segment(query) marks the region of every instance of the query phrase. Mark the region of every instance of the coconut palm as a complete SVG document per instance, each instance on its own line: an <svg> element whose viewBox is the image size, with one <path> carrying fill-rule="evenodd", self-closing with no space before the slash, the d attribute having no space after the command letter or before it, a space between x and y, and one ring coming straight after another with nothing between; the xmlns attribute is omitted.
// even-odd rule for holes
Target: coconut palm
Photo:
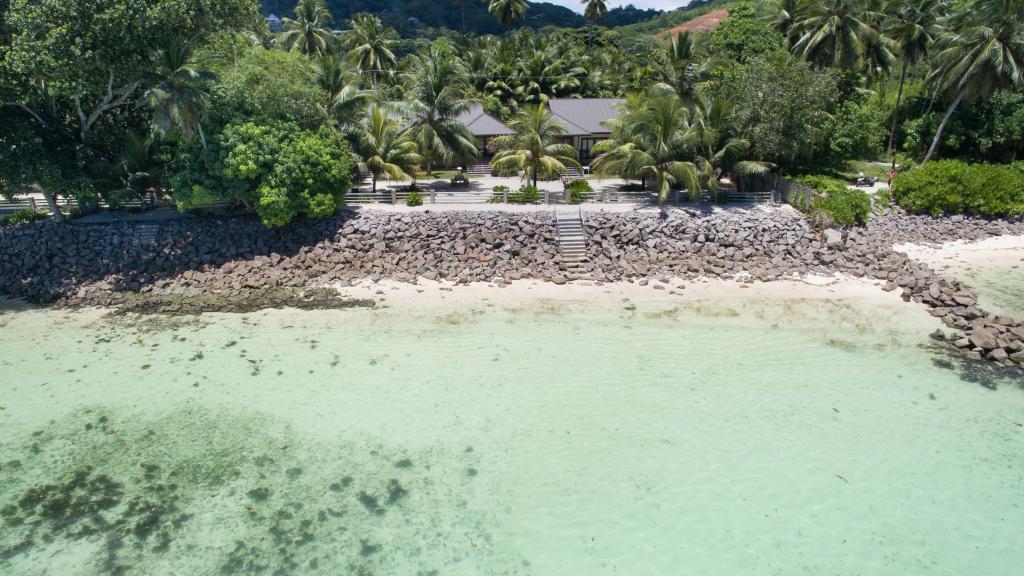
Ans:
<svg viewBox="0 0 1024 576"><path fill-rule="evenodd" d="M939 31L938 22L945 5L944 0L894 0L886 9L887 14L885 32L894 42L898 48L901 66L896 104L894 110L888 146L888 152L892 159L892 168L895 169L894 140L908 67L915 64L925 57Z"/></svg>
<svg viewBox="0 0 1024 576"><path fill-rule="evenodd" d="M295 9L295 19L283 18L282 21L286 31L281 36L279 40L282 46L288 51L298 51L307 55L322 56L332 51L334 38L330 30L324 27L331 19L330 13L322 0L300 0Z"/></svg>
<svg viewBox="0 0 1024 576"><path fill-rule="evenodd" d="M406 105L412 119L410 131L426 164L427 172L431 173L435 164L449 164L457 159L467 161L478 156L475 138L471 131L456 118L470 109L472 103L465 96L470 84L460 61L442 45L435 44L425 53L410 56L410 67L404 76L411 101Z"/></svg>
<svg viewBox="0 0 1024 576"><path fill-rule="evenodd" d="M375 104L370 106L360 132L356 137L354 150L358 157L358 167L361 173L370 173L372 177L372 191L376 193L378 177L386 176L394 180L412 179L411 174L423 158L418 154L416 144L409 135L385 109Z"/></svg>
<svg viewBox="0 0 1024 576"><path fill-rule="evenodd" d="M733 106L725 100L700 98L696 103L686 135L688 148L692 151L700 185L717 196L720 190L719 182L723 176L741 176L769 173L773 167L770 163L744 159L751 146L749 141L739 137L739 132L734 121Z"/></svg>
<svg viewBox="0 0 1024 576"><path fill-rule="evenodd" d="M540 177L552 177L566 170L567 166L580 167L575 149L569 144L559 141L566 133L566 128L556 121L552 113L543 105L524 107L508 125L516 132L515 136L509 136L496 139L496 143L500 149L491 162L491 167L497 170L524 170L524 177L536 187Z"/></svg>
<svg viewBox="0 0 1024 576"><path fill-rule="evenodd" d="M673 37L667 51L667 60L660 70L660 80L662 85L675 91L678 96L688 103L693 102L697 96L697 85L711 79L714 73L723 63L722 59L714 55L706 59L701 59L698 55L701 51L701 47L698 43L697 38L691 35L687 30Z"/></svg>
<svg viewBox="0 0 1024 576"><path fill-rule="evenodd" d="M634 99L629 105L632 109L625 108L609 140L598 144L594 150L600 154L591 165L594 172L654 179L659 205L664 206L672 187L685 187L692 197L700 193L698 170L694 163L684 159L686 150L690 142L690 110L677 95L657 90L643 100Z"/></svg>
<svg viewBox="0 0 1024 576"><path fill-rule="evenodd" d="M152 125L155 132L165 134L173 128L179 129L185 141L191 141L197 134L204 148L206 143L201 123L206 119L208 96L205 89L205 84L218 78L214 73L194 68L192 48L183 40L174 37L165 48L151 53L155 69L144 77L146 82L150 87L145 91L143 98L153 110Z"/></svg>
<svg viewBox="0 0 1024 576"><path fill-rule="evenodd" d="M806 5L800 19L795 25L799 36L791 51L822 67L829 66L840 68L855 68L859 66L865 53L866 44L875 42L879 32L869 23L880 16L868 10L864 0L817 0Z"/></svg>
<svg viewBox="0 0 1024 576"><path fill-rule="evenodd" d="M775 13L772 22L773 28L785 37L788 45L794 44L798 39L796 24L801 19L803 11L807 4L807 0L775 0L773 3Z"/></svg>
<svg viewBox="0 0 1024 576"><path fill-rule="evenodd" d="M585 5L584 18L591 22L591 24L595 24L601 19L605 17L607 13L607 6L605 0L581 0L581 3ZM588 37L588 46L592 48L593 32L589 30Z"/></svg>
<svg viewBox="0 0 1024 576"><path fill-rule="evenodd" d="M525 0L490 0L488 10L499 22L507 28L511 28L515 24L524 18L528 7L528 2Z"/></svg>
<svg viewBox="0 0 1024 576"><path fill-rule="evenodd" d="M948 30L938 38L933 70L927 80L950 103L923 162L929 161L937 149L947 123L961 102L972 102L985 99L997 90L1024 85L1024 27L1019 0L974 0L967 9L952 16L948 21Z"/></svg>
<svg viewBox="0 0 1024 576"><path fill-rule="evenodd" d="M352 18L352 28L347 34L346 40L350 49L348 55L357 65L361 72L371 74L373 80L374 92L378 91L378 73L393 70L398 62L392 48L399 38L397 33L392 29L384 27L379 17L368 14L358 14Z"/></svg>

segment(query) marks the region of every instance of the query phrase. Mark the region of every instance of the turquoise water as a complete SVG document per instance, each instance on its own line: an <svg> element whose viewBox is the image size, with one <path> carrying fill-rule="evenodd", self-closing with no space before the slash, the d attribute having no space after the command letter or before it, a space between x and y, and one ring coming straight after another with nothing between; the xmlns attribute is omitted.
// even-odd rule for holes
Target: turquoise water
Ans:
<svg viewBox="0 0 1024 576"><path fill-rule="evenodd" d="M0 316L0 511L0 574L103 574L610 575L615 574L1000 575L1017 573L1024 560L1024 388L1016 376L961 370L931 347L926 336L936 322L911 305L747 300L714 304L639 302L635 311L613 302L455 305L325 312L274 311L184 319L106 317L97 312L9 311Z"/></svg>
<svg viewBox="0 0 1024 576"><path fill-rule="evenodd" d="M988 310L1018 318L1024 318L1024 263L1009 267L998 265L987 265L975 262L969 265L965 265L955 267L956 276L977 291L979 299L979 305Z"/></svg>

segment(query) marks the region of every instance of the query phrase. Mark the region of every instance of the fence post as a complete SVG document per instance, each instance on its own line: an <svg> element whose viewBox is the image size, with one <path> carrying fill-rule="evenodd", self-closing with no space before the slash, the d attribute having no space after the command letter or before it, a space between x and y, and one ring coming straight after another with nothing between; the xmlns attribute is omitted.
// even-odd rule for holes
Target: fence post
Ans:
<svg viewBox="0 0 1024 576"><path fill-rule="evenodd" d="M36 201L35 197L31 197L29 198L30 202L30 207L33 212L37 210Z"/></svg>
<svg viewBox="0 0 1024 576"><path fill-rule="evenodd" d="M390 190L391 194L391 203L393 204L397 204L397 189L393 188Z"/></svg>
<svg viewBox="0 0 1024 576"><path fill-rule="evenodd" d="M436 189L432 188L430 194L431 200L431 204L436 204Z"/></svg>
<svg viewBox="0 0 1024 576"><path fill-rule="evenodd" d="M551 204L550 197L550 192L547 190L545 190L544 195L545 203L550 205Z"/></svg>
<svg viewBox="0 0 1024 576"><path fill-rule="evenodd" d="M508 191L509 190L505 189L502 192L502 202L506 204L508 203Z"/></svg>

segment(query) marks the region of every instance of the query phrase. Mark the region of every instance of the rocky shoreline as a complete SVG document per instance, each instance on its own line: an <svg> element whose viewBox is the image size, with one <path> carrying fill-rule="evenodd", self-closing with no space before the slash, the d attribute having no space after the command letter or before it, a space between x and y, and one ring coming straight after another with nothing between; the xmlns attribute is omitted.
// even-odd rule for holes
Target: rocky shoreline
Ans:
<svg viewBox="0 0 1024 576"><path fill-rule="evenodd" d="M272 231L249 219L173 221L156 228L139 225L82 226L47 223L0 229L0 293L59 306L113 306L125 311L191 314L290 306L313 308L360 306L373 304L332 297L329 287L367 280L414 282L421 278L462 283L534 279L562 284L572 279L563 269L553 221L547 213L469 212L392 213L367 211L344 213L332 219L303 221ZM927 266L893 250L894 243L928 244L1024 233L1024 223L963 218L933 218L894 212L877 215L865 229L815 231L802 216L786 209L709 212L675 209L666 219L653 212L587 214L588 258L581 275L597 282L652 279L709 277L745 281L770 281L813 273L838 273L884 281L886 290L902 290L903 299L924 304L951 329L936 336L965 358L988 360L1003 366L1024 367L1024 322L978 309L976 295L960 282L942 277Z"/></svg>

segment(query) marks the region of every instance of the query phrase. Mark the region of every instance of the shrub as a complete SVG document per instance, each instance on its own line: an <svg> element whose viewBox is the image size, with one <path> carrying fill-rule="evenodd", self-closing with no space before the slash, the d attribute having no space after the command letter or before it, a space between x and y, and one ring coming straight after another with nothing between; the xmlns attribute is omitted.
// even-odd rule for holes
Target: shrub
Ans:
<svg viewBox="0 0 1024 576"><path fill-rule="evenodd" d="M792 202L795 208L811 215L811 220L817 227L828 227L831 223L846 227L867 223L871 209L871 198L862 190L849 188L841 181L824 176L810 175L797 178L795 182L816 191L809 203L803 194L795 194ZM829 218L822 218L822 214Z"/></svg>
<svg viewBox="0 0 1024 576"><path fill-rule="evenodd" d="M1024 171L1017 165L969 164L954 160L945 160L927 163L905 174L898 175L894 184L894 196L900 205L910 212L930 214L936 216L947 214L961 214L991 217L1012 217L1024 215Z"/></svg>
<svg viewBox="0 0 1024 576"><path fill-rule="evenodd" d="M406 205L410 207L423 206L423 200L421 194L418 192L411 192L406 198Z"/></svg>
<svg viewBox="0 0 1024 576"><path fill-rule="evenodd" d="M585 199L585 195L592 193L594 190L588 181L582 179L572 181L566 186L566 190L570 193L568 202L571 204L581 204Z"/></svg>
<svg viewBox="0 0 1024 576"><path fill-rule="evenodd" d="M517 192L508 194L508 202L514 204L522 204L535 203L541 201L541 195L538 189L531 185L521 187Z"/></svg>
<svg viewBox="0 0 1024 576"><path fill-rule="evenodd" d="M1 219L0 218L0 223L14 225L27 224L46 219L50 215L28 208L17 211Z"/></svg>
<svg viewBox="0 0 1024 576"><path fill-rule="evenodd" d="M640 183L626 183L619 187L619 190L623 192L643 192L646 188Z"/></svg>
<svg viewBox="0 0 1024 576"><path fill-rule="evenodd" d="M500 185L493 188L493 193L488 202L497 204L505 201L505 196L510 190L508 186Z"/></svg>
<svg viewBox="0 0 1024 576"><path fill-rule="evenodd" d="M844 227L866 224L869 218L871 209L871 199L864 190L843 188L842 190L834 190L826 196L819 196L814 199L814 209L825 213L837 224Z"/></svg>

